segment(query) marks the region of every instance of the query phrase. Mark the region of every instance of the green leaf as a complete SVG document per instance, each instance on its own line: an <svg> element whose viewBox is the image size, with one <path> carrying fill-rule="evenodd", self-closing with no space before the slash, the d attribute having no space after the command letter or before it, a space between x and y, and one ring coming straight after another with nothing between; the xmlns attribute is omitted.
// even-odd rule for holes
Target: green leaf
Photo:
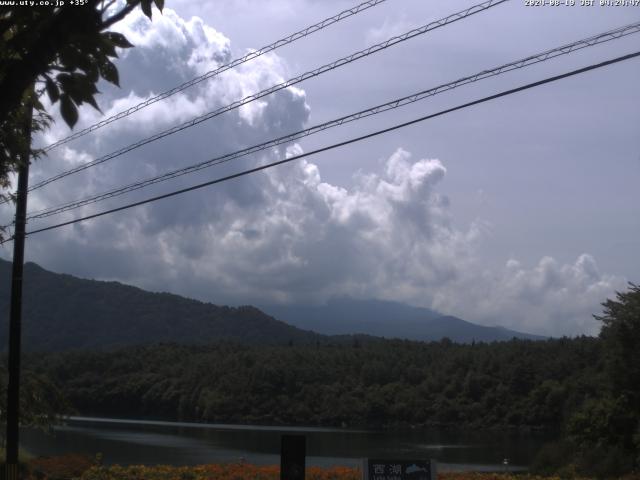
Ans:
<svg viewBox="0 0 640 480"><path fill-rule="evenodd" d="M78 112L76 106L73 102L70 96L65 94L60 97L61 104L60 109L61 114L63 118L70 128L73 128L77 122L78 118Z"/></svg>
<svg viewBox="0 0 640 480"><path fill-rule="evenodd" d="M80 105L85 102L88 103L98 110L100 110L94 98L94 94L99 93L94 82L86 75L78 73L74 73L71 77L71 81L67 84L67 88L64 93L69 95L76 105Z"/></svg>
<svg viewBox="0 0 640 480"><path fill-rule="evenodd" d="M85 98L85 102L90 104L91 106L97 110L102 113L102 111L99 107L93 95L90 95Z"/></svg>
<svg viewBox="0 0 640 480"><path fill-rule="evenodd" d="M62 88L63 92L65 92L71 88L72 88L73 78L71 74L67 73L61 73L56 76L56 78L58 82Z"/></svg>
<svg viewBox="0 0 640 480"><path fill-rule="evenodd" d="M34 96L31 101L34 109L40 112L45 112L44 106L43 106L38 97Z"/></svg>
<svg viewBox="0 0 640 480"><path fill-rule="evenodd" d="M99 49L100 53L105 55L109 57L118 57L117 53L115 49L115 44L109 40L106 36L102 35L100 37L100 42Z"/></svg>
<svg viewBox="0 0 640 480"><path fill-rule="evenodd" d="M135 45L131 44L123 34L115 32L107 32L102 34L104 38L108 41L113 45L120 48L130 48Z"/></svg>
<svg viewBox="0 0 640 480"><path fill-rule="evenodd" d="M88 76L80 73L73 73L72 76L75 87L79 90L84 94L92 94L99 93L96 87L95 82L91 81Z"/></svg>
<svg viewBox="0 0 640 480"><path fill-rule="evenodd" d="M91 68L92 63L99 52L95 52L95 49L86 48L78 50L79 54L77 63L76 67L87 73Z"/></svg>
<svg viewBox="0 0 640 480"><path fill-rule="evenodd" d="M119 87L119 76L118 71L116 67L112 62L107 59L100 65L100 73L103 78L107 81L114 84Z"/></svg>
<svg viewBox="0 0 640 480"><path fill-rule="evenodd" d="M152 18L152 0L141 0L141 7L144 14L151 20Z"/></svg>
<svg viewBox="0 0 640 480"><path fill-rule="evenodd" d="M96 83L99 79L99 69L96 61L92 59L91 62L89 62L87 70L85 70L88 79L94 83Z"/></svg>
<svg viewBox="0 0 640 480"><path fill-rule="evenodd" d="M63 66L68 67L75 69L81 61L82 53L77 50L73 45L62 48L59 54L60 61Z"/></svg>
<svg viewBox="0 0 640 480"><path fill-rule="evenodd" d="M58 87L54 81L48 76L46 76L45 87L50 100L53 105L59 100L60 94Z"/></svg>
<svg viewBox="0 0 640 480"><path fill-rule="evenodd" d="M154 0L154 2L159 11L162 12L162 11L164 7L164 0Z"/></svg>

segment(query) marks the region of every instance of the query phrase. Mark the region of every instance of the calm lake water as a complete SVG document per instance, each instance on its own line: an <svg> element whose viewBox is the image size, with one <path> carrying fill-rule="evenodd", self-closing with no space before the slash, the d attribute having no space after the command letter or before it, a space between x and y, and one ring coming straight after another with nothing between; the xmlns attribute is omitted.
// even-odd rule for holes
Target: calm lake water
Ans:
<svg viewBox="0 0 640 480"><path fill-rule="evenodd" d="M439 470L504 470L503 459L509 459L509 469L522 469L528 466L543 443L550 440L549 434L505 432L467 432L435 429L398 431L382 431L315 428L246 426L122 420L81 417L70 417L65 425L57 426L51 434L29 430L21 432L21 445L34 455L58 455L71 452L93 455L101 452L105 464L150 464L189 465L245 461L259 465L279 463L280 440L282 434L305 434L307 441L307 465L328 466L334 465L359 466L362 458L422 459L429 458L437 460Z"/></svg>

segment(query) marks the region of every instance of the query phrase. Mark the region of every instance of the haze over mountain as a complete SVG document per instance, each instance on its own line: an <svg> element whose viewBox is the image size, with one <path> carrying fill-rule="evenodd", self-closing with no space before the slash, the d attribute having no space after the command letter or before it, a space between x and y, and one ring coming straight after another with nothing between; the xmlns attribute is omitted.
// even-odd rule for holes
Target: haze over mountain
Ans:
<svg viewBox="0 0 640 480"><path fill-rule="evenodd" d="M360 334L430 341L447 337L458 342L508 340L514 337L532 339L543 338L495 327L484 327L426 309L407 306L399 303L372 300L364 301L345 298L335 299L323 306L268 307L267 311L275 318L252 306L232 307L210 304L168 293L154 293L120 283L81 279L70 275L50 272L34 263L25 263L23 321L23 348L32 351L52 351L70 349L97 349L164 342L204 344L221 339L253 344L313 343L331 341L345 342L350 339L325 336ZM11 264L0 259L0 345L7 345Z"/></svg>
<svg viewBox="0 0 640 480"><path fill-rule="evenodd" d="M540 340L546 337L519 332L500 327L490 327L478 325L453 316L447 315L425 308L411 306L396 302L377 300L359 300L348 297L332 298L326 305L314 306L297 305L283 306L279 305L259 306L265 312L296 327L328 335L365 334L390 338L400 338L423 341L438 341L444 337L463 343L474 341L502 341L514 338Z"/></svg>

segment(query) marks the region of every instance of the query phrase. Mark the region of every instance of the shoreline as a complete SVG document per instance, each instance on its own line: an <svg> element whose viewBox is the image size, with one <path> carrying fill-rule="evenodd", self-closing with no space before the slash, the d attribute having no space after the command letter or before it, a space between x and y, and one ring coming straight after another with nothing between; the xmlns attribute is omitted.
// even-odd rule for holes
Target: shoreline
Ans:
<svg viewBox="0 0 640 480"><path fill-rule="evenodd" d="M78 414L80 415L61 415L60 417L63 423L67 420L82 422L117 423L139 425L176 426L192 428L208 428L226 430L249 430L282 431L337 432L369 433L378 432L397 432L416 431L432 429L471 432L504 432L524 434L532 433L549 434L557 433L557 429L543 426L529 426L497 425L489 427L481 427L469 425L461 425L440 423L422 424L408 424L364 425L350 424L322 426L309 424L305 425L300 424L296 425L280 423L231 423L217 422L213 423L185 421L159 418L129 418Z"/></svg>

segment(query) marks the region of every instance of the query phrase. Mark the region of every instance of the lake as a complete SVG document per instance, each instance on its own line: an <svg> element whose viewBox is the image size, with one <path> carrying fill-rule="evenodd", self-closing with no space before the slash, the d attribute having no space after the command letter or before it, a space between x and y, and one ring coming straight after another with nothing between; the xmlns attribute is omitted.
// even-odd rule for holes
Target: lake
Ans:
<svg viewBox="0 0 640 480"><path fill-rule="evenodd" d="M359 466L361 457L420 459L429 458L437 460L439 471L473 470L494 471L526 469L543 443L551 439L550 434L512 432L462 431L439 429L392 431L356 430L328 428L242 426L234 425L125 420L83 417L71 417L48 434L38 431L26 430L21 433L21 445L33 455L60 455L65 453L102 454L104 464L149 464L189 465L245 461L258 465L279 464L280 440L282 434L305 434L307 441L307 465L326 466ZM510 460L508 468L502 464L505 458Z"/></svg>

